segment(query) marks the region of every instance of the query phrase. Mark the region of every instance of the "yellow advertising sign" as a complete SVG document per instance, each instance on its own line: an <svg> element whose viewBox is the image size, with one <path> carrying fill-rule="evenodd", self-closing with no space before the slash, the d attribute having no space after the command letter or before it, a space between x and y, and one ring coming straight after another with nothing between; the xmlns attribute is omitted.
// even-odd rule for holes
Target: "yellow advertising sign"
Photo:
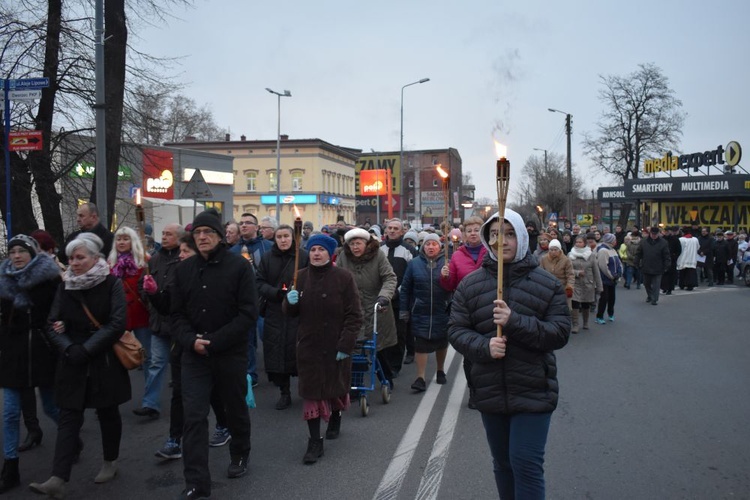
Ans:
<svg viewBox="0 0 750 500"><path fill-rule="evenodd" d="M392 187L392 194L401 194L400 174L401 172L399 155L373 155L371 156L364 156L360 157L355 166L355 192L360 194L360 172L364 170L376 170L380 169L384 170L391 169Z"/></svg>
<svg viewBox="0 0 750 500"><path fill-rule="evenodd" d="M731 202L707 202L703 203L691 202L671 203L661 203L660 221L666 225L689 226L695 221L702 227L709 227L713 229L721 228L725 229L732 228L737 224L740 229L746 229L750 223L750 202L737 202L735 214L735 204Z"/></svg>

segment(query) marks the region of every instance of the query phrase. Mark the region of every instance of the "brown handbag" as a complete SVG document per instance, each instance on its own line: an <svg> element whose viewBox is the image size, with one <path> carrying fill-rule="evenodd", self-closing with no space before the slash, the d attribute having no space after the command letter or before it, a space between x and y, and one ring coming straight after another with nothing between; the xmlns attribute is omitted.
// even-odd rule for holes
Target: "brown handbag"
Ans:
<svg viewBox="0 0 750 500"><path fill-rule="evenodd" d="M142 366L145 358L145 350L140 342L135 336L132 331L127 330L113 346L113 350L120 363L128 370L132 370ZM94 325L98 330L102 326L84 303L81 303L85 312Z"/></svg>

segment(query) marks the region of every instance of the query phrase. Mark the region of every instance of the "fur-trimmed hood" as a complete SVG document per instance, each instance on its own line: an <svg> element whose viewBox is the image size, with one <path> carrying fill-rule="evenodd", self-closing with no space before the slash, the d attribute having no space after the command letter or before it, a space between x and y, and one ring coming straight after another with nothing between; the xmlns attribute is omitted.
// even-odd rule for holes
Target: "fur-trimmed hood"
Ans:
<svg viewBox="0 0 750 500"><path fill-rule="evenodd" d="M367 243L364 253L359 257L355 257L352 252L348 244L343 244L343 250L346 256L351 262L356 263L362 263L367 262L373 259L377 254L380 250L380 243L375 238L371 237Z"/></svg>
<svg viewBox="0 0 750 500"><path fill-rule="evenodd" d="M45 253L38 253L23 269L16 269L8 258L0 264L0 299L13 300L15 308L23 308L33 306L27 291L40 284L60 277L60 269L51 256Z"/></svg>

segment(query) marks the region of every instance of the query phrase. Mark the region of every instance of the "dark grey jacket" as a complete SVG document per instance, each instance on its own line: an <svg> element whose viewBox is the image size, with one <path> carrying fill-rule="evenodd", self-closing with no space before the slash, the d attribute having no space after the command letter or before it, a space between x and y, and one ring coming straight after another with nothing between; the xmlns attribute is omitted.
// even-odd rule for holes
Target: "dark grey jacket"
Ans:
<svg viewBox="0 0 750 500"><path fill-rule="evenodd" d="M649 236L643 238L636 252L634 262L636 267L640 268L643 273L647 274L658 275L663 274L668 271L671 265L671 260L669 246L666 240L661 236L654 240Z"/></svg>
<svg viewBox="0 0 750 500"><path fill-rule="evenodd" d="M503 328L503 335L507 337L506 357L494 360L489 354L489 340L497 334L492 312L497 295L497 263L487 254L481 268L464 277L454 293L449 324L449 339L455 349L472 361L471 375L476 391L474 401L481 412L509 414L525 412L540 413L553 411L557 407L558 391L556 360L553 351L566 345L570 334L571 322L564 289L555 277L538 267L537 259L529 254L518 262L504 265L503 298L512 311L509 321Z"/></svg>
<svg viewBox="0 0 750 500"><path fill-rule="evenodd" d="M157 285L157 292L153 295L145 295L148 299L151 306L149 309L149 325L153 333L160 336L168 336L172 334L170 322L170 297L171 289L174 279L175 268L180 261L179 256L179 247L172 249L167 249L162 247L149 262L149 271Z"/></svg>

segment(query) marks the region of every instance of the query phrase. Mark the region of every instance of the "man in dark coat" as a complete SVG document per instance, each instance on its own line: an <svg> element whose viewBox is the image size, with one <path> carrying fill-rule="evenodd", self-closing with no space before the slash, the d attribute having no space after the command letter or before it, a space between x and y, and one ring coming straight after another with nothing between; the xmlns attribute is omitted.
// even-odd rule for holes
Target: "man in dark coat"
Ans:
<svg viewBox="0 0 750 500"><path fill-rule="evenodd" d="M257 292L253 268L248 261L237 254L228 251L222 243L223 227L216 210L209 210L201 213L194 219L192 233L199 253L177 265L171 302L172 324L177 338L183 347L182 364L183 401L184 411L183 456L186 487L181 498L190 499L210 496L211 486L208 459L208 430L207 419L212 388L215 386L226 409L228 426L232 439L230 443L231 462L227 472L229 478L241 477L246 473L250 446L250 420L245 398L247 391L246 371L248 338L247 333L257 317Z"/></svg>
<svg viewBox="0 0 750 500"><path fill-rule="evenodd" d="M731 264L728 261L727 270L727 283L733 284L734 280L734 273L735 265L738 253L739 241L735 236L735 232L731 230L727 230L725 234L725 239L729 247L730 257Z"/></svg>
<svg viewBox="0 0 750 500"><path fill-rule="evenodd" d="M643 238L638 248L634 261L635 266L641 270L647 295L647 303L654 305L658 303L661 280L663 274L668 271L671 265L671 261L668 243L660 235L660 230L658 226L652 226L648 238Z"/></svg>
<svg viewBox="0 0 750 500"><path fill-rule="evenodd" d="M675 226L666 228L666 232L664 238L668 245L671 263L668 269L662 277L661 288L665 293L667 295L671 295L676 285L678 275L677 272L677 261L681 253L682 249L679 239L679 228Z"/></svg>
<svg viewBox="0 0 750 500"><path fill-rule="evenodd" d="M79 206L76 212L79 230L70 234L66 239L58 254L58 258L63 264L68 265L68 259L65 253L65 249L68 243L75 239L80 234L86 232L91 232L97 235L102 241L104 245L101 252L106 260L112 248L113 240L113 234L102 225L99 218L98 208L94 203L88 202Z"/></svg>
<svg viewBox="0 0 750 500"><path fill-rule="evenodd" d="M714 274L713 270L714 266L714 253L716 244L715 240L708 227L702 227L698 238L699 244L699 258L704 259L698 261L698 268L701 269L700 276L700 282L708 280L708 286L710 287L714 286Z"/></svg>

